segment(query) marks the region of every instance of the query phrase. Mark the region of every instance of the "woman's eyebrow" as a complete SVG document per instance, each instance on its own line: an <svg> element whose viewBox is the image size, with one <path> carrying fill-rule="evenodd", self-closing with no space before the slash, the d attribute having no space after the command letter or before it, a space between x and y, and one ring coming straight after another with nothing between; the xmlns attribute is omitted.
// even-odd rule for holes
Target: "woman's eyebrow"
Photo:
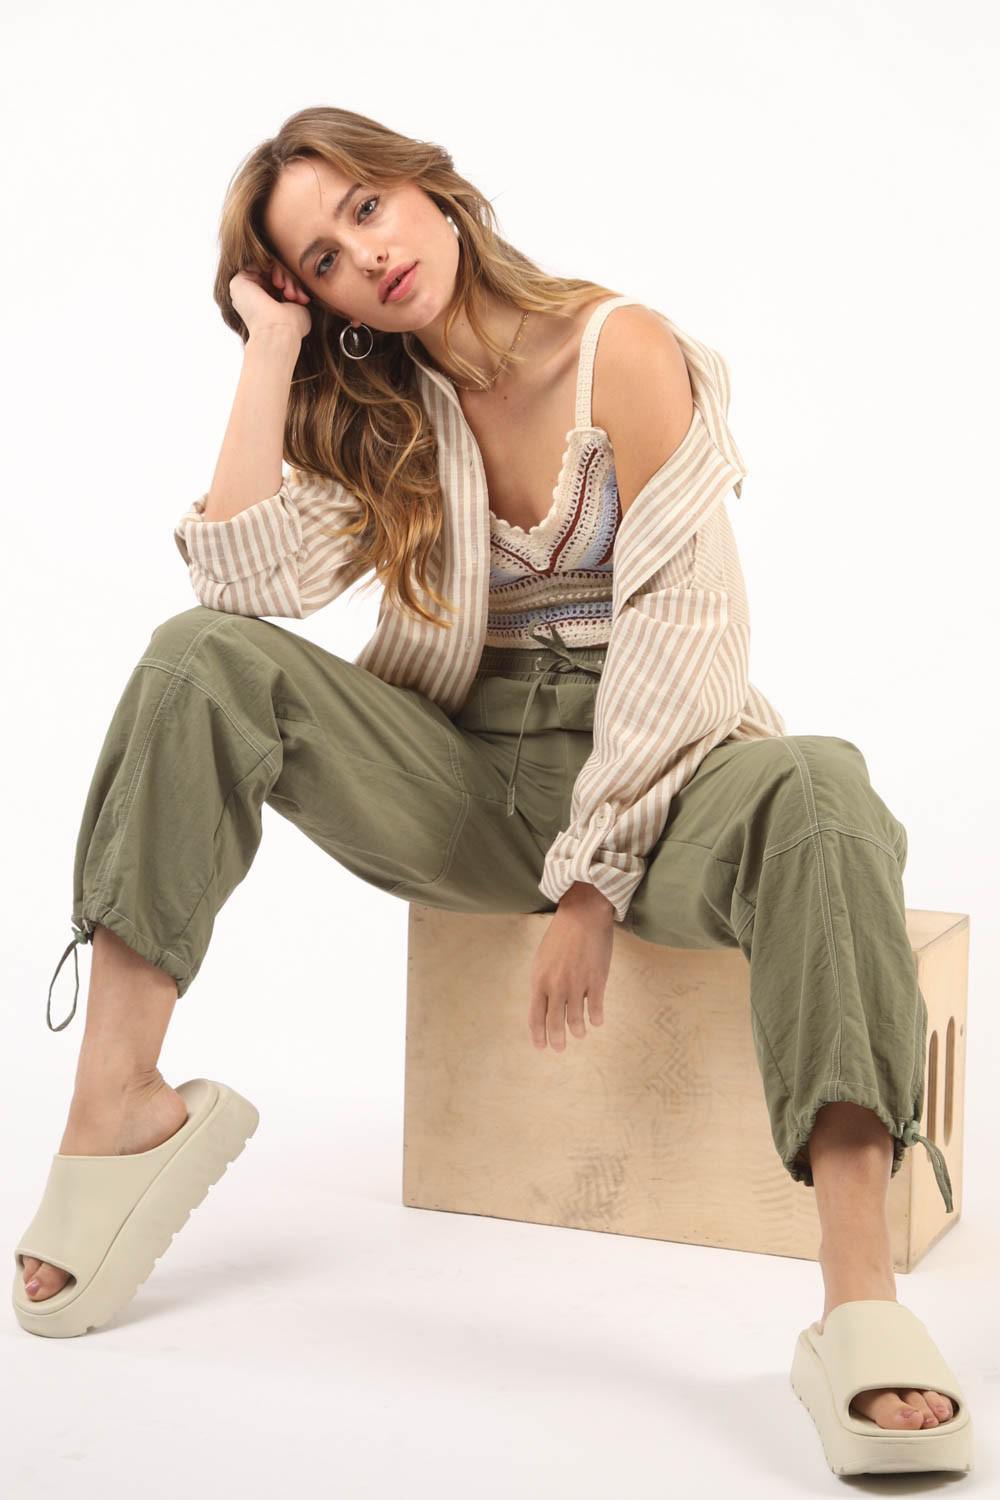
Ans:
<svg viewBox="0 0 1000 1500"><path fill-rule="evenodd" d="M363 185L358 182L354 182L336 205L333 217L335 222L340 219L345 207L354 193ZM322 244L322 237L312 240L299 257L298 266L301 271L304 261Z"/></svg>

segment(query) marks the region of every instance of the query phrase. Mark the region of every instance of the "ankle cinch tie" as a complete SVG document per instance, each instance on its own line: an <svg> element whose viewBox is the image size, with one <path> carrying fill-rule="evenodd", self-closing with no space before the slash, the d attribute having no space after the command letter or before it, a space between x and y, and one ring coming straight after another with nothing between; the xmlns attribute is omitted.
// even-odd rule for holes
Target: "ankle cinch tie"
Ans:
<svg viewBox="0 0 1000 1500"><path fill-rule="evenodd" d="M917 1127L919 1122L913 1119L904 1125L901 1139L905 1145L910 1146L919 1141L924 1144L930 1156L937 1183L948 1212L953 1212L953 1196L950 1176L943 1154L937 1146L920 1133Z"/></svg>
<svg viewBox="0 0 1000 1500"><path fill-rule="evenodd" d="M67 947L58 963L49 988L47 1010L47 1023L50 1030L57 1031L64 1029L75 1016L79 986L78 956L75 950L78 944L92 941L93 928L88 929L85 918L82 926L78 926L74 921L70 923L76 934ZM76 983L72 1009L69 1015L59 1026L53 1027L51 1021L51 997L54 984L63 964L71 951L73 952Z"/></svg>
<svg viewBox="0 0 1000 1500"><path fill-rule="evenodd" d="M512 770L507 786L506 815L511 816L515 810L515 784L522 740L528 715L536 693L543 680L551 673L565 673L575 671L588 672L599 678L603 669L575 658L554 625L539 625L528 633L538 644L546 646L562 659L540 669L531 684L526 700L516 747ZM551 632L551 637L545 638L538 633L547 627Z"/></svg>

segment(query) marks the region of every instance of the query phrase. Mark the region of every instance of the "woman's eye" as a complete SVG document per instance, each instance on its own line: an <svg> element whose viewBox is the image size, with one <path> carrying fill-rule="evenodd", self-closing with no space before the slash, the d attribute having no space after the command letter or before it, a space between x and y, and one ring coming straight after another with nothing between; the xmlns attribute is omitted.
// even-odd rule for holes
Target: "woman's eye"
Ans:
<svg viewBox="0 0 1000 1500"><path fill-rule="evenodd" d="M321 278L326 273L320 268L333 252L328 252L317 265L315 269L315 274L317 278ZM380 196L376 195L362 201L359 205L359 211L364 208L367 204L377 204ZM367 214L362 222L372 215Z"/></svg>

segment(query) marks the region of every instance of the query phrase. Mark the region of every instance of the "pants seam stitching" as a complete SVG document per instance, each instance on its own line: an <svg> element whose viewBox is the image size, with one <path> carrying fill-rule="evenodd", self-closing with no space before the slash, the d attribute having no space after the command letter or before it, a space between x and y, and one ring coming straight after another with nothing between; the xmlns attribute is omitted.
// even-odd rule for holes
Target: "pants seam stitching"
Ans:
<svg viewBox="0 0 1000 1500"><path fill-rule="evenodd" d="M734 936L738 943L745 929L755 918L756 914L756 910L752 903L747 902L752 908L749 914L739 928L734 932ZM741 899L746 900L739 891L735 892Z"/></svg>
<svg viewBox="0 0 1000 1500"><path fill-rule="evenodd" d="M433 879L423 882L399 881L389 888L388 894L394 894L404 885L421 892L433 888L448 877L458 844L459 837L467 820L470 804L470 797L462 792L462 809L453 827L442 868Z"/></svg>
<svg viewBox="0 0 1000 1500"><path fill-rule="evenodd" d="M432 887L448 877L458 844L459 838L468 817L470 802L468 795L463 795L463 803L461 813L455 824L449 842L443 867L433 882L427 883Z"/></svg>
<svg viewBox="0 0 1000 1500"><path fill-rule="evenodd" d="M831 831L865 840L889 855L898 863L898 856L893 848L867 831L832 821L822 822L817 821L808 825L805 831L797 834L789 839L786 843L768 849L762 856L762 864L768 859L789 851L817 833L825 831Z"/></svg>
<svg viewBox="0 0 1000 1500"><path fill-rule="evenodd" d="M217 620L211 620L192 640L171 674L152 719L140 750L130 783L124 798L122 823L115 837L111 842L95 881L95 899L104 899L114 859L122 842L136 791L148 758L149 746L162 714L180 678L179 673L186 661L203 637L226 622L224 617Z"/></svg>
<svg viewBox="0 0 1000 1500"><path fill-rule="evenodd" d="M234 716L231 710L206 684L189 672L177 667L172 674L193 685L214 703L226 717L235 729L258 755L267 753L256 739ZM171 670L170 664L151 657L143 657L136 666L150 666L158 669ZM314 723L310 718L307 722Z"/></svg>
<svg viewBox="0 0 1000 1500"><path fill-rule="evenodd" d="M446 746L454 780L460 791L464 795L468 795L463 776L460 762L452 736L445 731Z"/></svg>
<svg viewBox="0 0 1000 1500"><path fill-rule="evenodd" d="M145 941L148 945L159 949L166 955L174 959L179 966L186 969L187 965L180 956L144 931L130 918L110 902L104 901L98 903L84 902L81 907L81 917L85 906L98 905L103 915L112 913L121 919L134 933ZM89 919L96 923L102 923L102 916L95 916Z"/></svg>
<svg viewBox="0 0 1000 1500"><path fill-rule="evenodd" d="M819 822L811 775L802 753L792 739L784 738L782 742L795 762L799 775L802 792L810 820L809 829L805 836L812 840L816 858L816 868L824 930L838 998L839 1022L836 1050L837 1067L838 1075L842 1070L842 1056L844 1016L841 979L833 929L829 888L822 840L819 836Z"/></svg>
<svg viewBox="0 0 1000 1500"><path fill-rule="evenodd" d="M256 764L234 783L227 794L218 820L213 833L213 847L231 800L238 789L249 779L255 775L262 765L270 761L274 753L273 749L263 753ZM217 870L217 861L213 860L212 874L197 898L188 918L177 936L183 937L188 931L211 885Z"/></svg>

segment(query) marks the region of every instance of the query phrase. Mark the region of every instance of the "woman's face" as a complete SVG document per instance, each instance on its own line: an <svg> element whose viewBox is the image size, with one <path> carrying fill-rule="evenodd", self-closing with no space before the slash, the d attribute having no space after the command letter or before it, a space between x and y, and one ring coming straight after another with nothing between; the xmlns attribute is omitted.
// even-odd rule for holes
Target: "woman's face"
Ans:
<svg viewBox="0 0 1000 1500"><path fill-rule="evenodd" d="M355 183L323 160L296 161L283 168L266 208L263 223L284 267L310 296L341 316L362 322L374 329L393 332L420 331L442 313L451 300L458 263L458 239L438 205L413 182L386 191ZM398 301L382 301L382 294L394 273L414 263L418 263L408 291Z"/></svg>

